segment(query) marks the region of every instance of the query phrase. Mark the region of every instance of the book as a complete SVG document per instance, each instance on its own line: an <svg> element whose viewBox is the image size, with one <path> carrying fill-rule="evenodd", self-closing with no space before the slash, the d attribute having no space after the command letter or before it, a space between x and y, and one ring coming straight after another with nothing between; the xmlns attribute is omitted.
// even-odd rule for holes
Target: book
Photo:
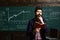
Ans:
<svg viewBox="0 0 60 40"><path fill-rule="evenodd" d="M35 22L34 25L35 28L39 28L44 29L46 24L42 24L38 22Z"/></svg>

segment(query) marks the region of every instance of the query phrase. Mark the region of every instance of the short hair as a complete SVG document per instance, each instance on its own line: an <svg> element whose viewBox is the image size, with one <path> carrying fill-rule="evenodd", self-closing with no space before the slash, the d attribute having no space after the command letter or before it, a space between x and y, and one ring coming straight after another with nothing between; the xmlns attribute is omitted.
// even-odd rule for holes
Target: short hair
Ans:
<svg viewBox="0 0 60 40"><path fill-rule="evenodd" d="M38 7L35 8L35 12L38 10L42 10L42 8L38 6Z"/></svg>

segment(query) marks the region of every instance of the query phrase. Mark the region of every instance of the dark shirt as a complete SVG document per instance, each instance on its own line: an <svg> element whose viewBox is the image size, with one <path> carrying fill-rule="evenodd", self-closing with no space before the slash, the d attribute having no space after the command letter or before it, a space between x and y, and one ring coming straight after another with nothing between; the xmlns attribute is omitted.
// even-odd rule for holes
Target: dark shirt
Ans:
<svg viewBox="0 0 60 40"><path fill-rule="evenodd" d="M30 38L30 40L34 39L35 34L34 36L33 32L34 28L34 23L36 20L36 18L32 18L34 19L29 20L27 28L27 34ZM47 25L45 28L40 30L40 35L41 33L42 40L45 39L45 34L47 29ZM43 21L46 23L45 19L43 17Z"/></svg>

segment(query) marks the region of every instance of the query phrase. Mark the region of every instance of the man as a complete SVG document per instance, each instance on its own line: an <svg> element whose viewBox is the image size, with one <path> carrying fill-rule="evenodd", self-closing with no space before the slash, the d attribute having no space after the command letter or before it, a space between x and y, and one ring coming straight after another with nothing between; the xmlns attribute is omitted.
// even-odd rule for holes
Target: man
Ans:
<svg viewBox="0 0 60 40"><path fill-rule="evenodd" d="M28 24L27 31L28 37L29 35L29 40L46 40L45 36L46 37L45 35L46 31L46 25L45 28L35 28L34 26L35 24L33 23L40 23L42 25L46 24L46 22L42 16L42 9L38 7L36 7L35 12L35 18L31 19Z"/></svg>

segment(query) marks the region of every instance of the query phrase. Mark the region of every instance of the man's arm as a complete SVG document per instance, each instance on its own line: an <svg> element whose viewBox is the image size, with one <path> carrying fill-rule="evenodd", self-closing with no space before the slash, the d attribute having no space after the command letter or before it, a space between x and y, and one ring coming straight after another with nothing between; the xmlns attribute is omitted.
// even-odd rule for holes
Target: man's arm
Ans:
<svg viewBox="0 0 60 40"><path fill-rule="evenodd" d="M31 21L29 21L27 27L27 35L30 35L32 33L33 29L32 28L33 26Z"/></svg>
<svg viewBox="0 0 60 40"><path fill-rule="evenodd" d="M48 32L48 29L47 22L43 17L43 21L44 21L46 25L45 28L46 32Z"/></svg>

